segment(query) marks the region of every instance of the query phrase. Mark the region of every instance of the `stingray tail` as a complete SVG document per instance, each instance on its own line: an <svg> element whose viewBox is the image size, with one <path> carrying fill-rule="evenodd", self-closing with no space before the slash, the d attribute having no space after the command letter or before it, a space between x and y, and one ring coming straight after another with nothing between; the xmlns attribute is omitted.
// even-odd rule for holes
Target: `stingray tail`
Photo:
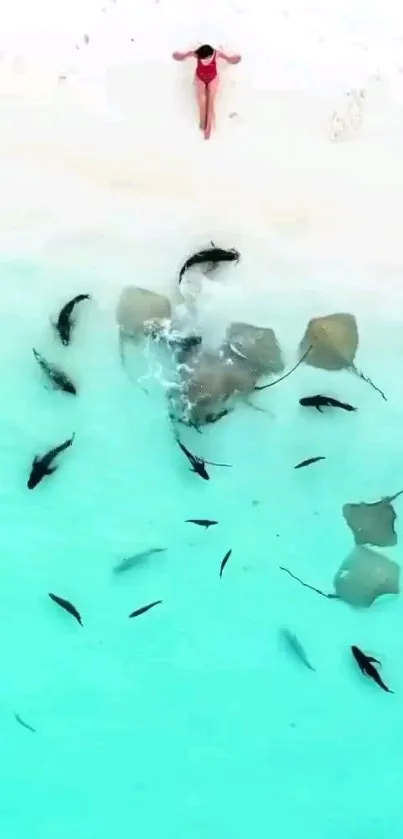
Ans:
<svg viewBox="0 0 403 839"><path fill-rule="evenodd" d="M244 398L244 404L253 409L259 412L263 413L267 415L274 416L271 412L266 409L265 409L260 406L254 404L250 399L251 398Z"/></svg>
<svg viewBox="0 0 403 839"><path fill-rule="evenodd" d="M307 588L324 597L327 599L340 599L337 594L324 592L321 590L306 583L299 578L286 568L280 565L280 570L284 571L288 574L294 579L298 581L302 586Z"/></svg>
<svg viewBox="0 0 403 839"><path fill-rule="evenodd" d="M382 497L382 501L385 501L389 503L393 502L396 499L401 495L403 494L403 490L398 491L398 492L391 496L387 496L383 498Z"/></svg>
<svg viewBox="0 0 403 839"><path fill-rule="evenodd" d="M126 337L124 332L120 328L119 332L118 345L119 351L119 355L121 362L122 366L125 367L126 356L125 355Z"/></svg>
<svg viewBox="0 0 403 839"><path fill-rule="evenodd" d="M128 371L126 364L126 357L125 348L128 340L127 336L121 328L119 331L119 354L122 366L125 371L127 376L131 383L138 385L143 392L147 395L150 393L139 383L139 380L134 381Z"/></svg>
<svg viewBox="0 0 403 839"><path fill-rule="evenodd" d="M256 391L260 391L264 389L268 388L284 380L296 370L300 366L307 356L313 347L311 344L306 351L295 365L285 374L278 379L266 385L262 386L257 386L253 389Z"/></svg>
<svg viewBox="0 0 403 839"><path fill-rule="evenodd" d="M370 378L365 376L361 371L355 368L354 369L356 374L363 380L371 386L374 390L378 392L385 401L387 401L387 398L385 394L381 389L376 386Z"/></svg>

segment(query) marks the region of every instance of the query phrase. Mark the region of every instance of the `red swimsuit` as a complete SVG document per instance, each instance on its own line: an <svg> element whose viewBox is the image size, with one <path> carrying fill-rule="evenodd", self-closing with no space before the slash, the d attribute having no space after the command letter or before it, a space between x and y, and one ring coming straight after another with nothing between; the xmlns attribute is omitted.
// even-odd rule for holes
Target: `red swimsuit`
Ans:
<svg viewBox="0 0 403 839"><path fill-rule="evenodd" d="M197 60L196 77L206 85L206 86L216 78L217 74L216 55L215 52L212 61L208 64L203 64L200 59Z"/></svg>

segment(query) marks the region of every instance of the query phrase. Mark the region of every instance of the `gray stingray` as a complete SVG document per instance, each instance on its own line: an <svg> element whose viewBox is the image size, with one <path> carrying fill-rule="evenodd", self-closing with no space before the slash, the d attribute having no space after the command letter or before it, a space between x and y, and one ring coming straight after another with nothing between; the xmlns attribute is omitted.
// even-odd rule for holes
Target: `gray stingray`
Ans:
<svg viewBox="0 0 403 839"><path fill-rule="evenodd" d="M270 328L259 327L242 322L232 322L227 330L222 350L230 358L242 358L247 362L253 372L259 376L272 373L277 374L284 370L284 364L280 348L274 331Z"/></svg>
<svg viewBox="0 0 403 839"><path fill-rule="evenodd" d="M194 348L186 357L186 362L180 366L180 388L168 395L172 415L178 419L197 426L204 424L211 415L220 414L223 408L231 408L231 401L237 397L246 399L253 392L257 378L247 361L241 358L229 359L223 351L216 352L199 347Z"/></svg>
<svg viewBox="0 0 403 839"><path fill-rule="evenodd" d="M334 586L337 597L353 606L360 607L369 607L378 597L388 594L399 594L400 588L400 569L399 565L385 556L367 547L358 547L353 550L342 564L334 578Z"/></svg>
<svg viewBox="0 0 403 839"><path fill-rule="evenodd" d="M346 503L343 507L343 515L346 522L353 533L356 545L370 544L380 547L389 547L397 545L397 536L394 526L397 515L391 503L403 493L403 489L392 496L385 497L374 503Z"/></svg>
<svg viewBox="0 0 403 839"><path fill-rule="evenodd" d="M117 323L121 331L134 340L138 339L161 328L163 322L169 319L171 315L171 303L166 297L148 289L132 286L126 286L122 291L117 305L116 314Z"/></svg>
<svg viewBox="0 0 403 839"><path fill-rule="evenodd" d="M358 348L359 338L357 323L354 315L347 313L336 313L314 318L309 321L299 347L301 354L308 353L304 362L311 366L331 371L349 370L372 386L386 400L385 394L367 377L358 369L354 363L355 356ZM311 351L307 351L311 346Z"/></svg>
<svg viewBox="0 0 403 839"><path fill-rule="evenodd" d="M167 324L170 320L171 312L171 305L169 300L165 297L147 289L133 286L123 288L119 298L116 310L116 317L119 329L118 336L119 355L122 365L132 382L136 384L148 395L147 389L143 388L138 379L134 381L126 365L127 349L129 345L141 343L145 338L156 339L165 333Z"/></svg>

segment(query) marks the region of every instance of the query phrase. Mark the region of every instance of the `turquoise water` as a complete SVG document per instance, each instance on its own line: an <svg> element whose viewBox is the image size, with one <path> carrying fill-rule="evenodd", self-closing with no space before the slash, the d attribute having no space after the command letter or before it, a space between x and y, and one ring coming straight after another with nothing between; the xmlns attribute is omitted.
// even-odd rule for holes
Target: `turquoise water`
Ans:
<svg viewBox="0 0 403 839"><path fill-rule="evenodd" d="M241 404L234 413L201 434L185 429L182 437L191 450L209 460L232 464L232 469L211 468L208 484L190 473L169 429L163 390L157 383L147 397L121 369L113 307L127 276L109 293L107 305L94 271L86 286L77 262L49 273L38 260L3 262L0 326L1 421L2 693L0 716L3 748L0 819L3 836L108 838L113 834L237 839L242 836L377 837L401 835L400 779L402 667L400 598L382 597L367 611L322 599L278 570L282 564L315 586L331 592L333 576L354 545L340 510L346 501L374 500L403 488L400 395L401 328L391 309L374 312L368 297L331 283L332 269L319 266L308 284L309 267L271 261L269 245L250 241L238 274L228 272L206 310L216 302L224 320L251 305L246 278L268 277L256 304L263 322L275 329L289 367L293 362L308 318L355 306L361 341L356 363L387 392L387 403L359 378L302 367L282 383L255 398L266 414ZM80 307L72 347L64 348L56 342L48 320L71 295L90 290L95 300ZM59 457L59 470L30 494L25 487L32 459L77 432L72 449ZM32 356L32 346L63 367L80 387L77 399L47 389ZM350 655L351 643L383 659L382 675L396 695L386 694L361 676ZM357 414L309 412L299 408L299 397L319 391L357 405ZM282 642L280 631L284 626L296 634L316 672L309 671ZM156 547L165 549L118 576L113 567L126 556ZM50 591L70 600L81 612L83 628L47 597ZM154 283L146 274L147 244L137 244L142 286ZM184 522L188 518L218 519L220 525L205 531ZM160 598L164 603L134 620L127 619L133 610ZM295 472L294 464L316 454L328 460ZM241 276L244 290L230 312L231 286ZM292 277L295 281L292 307L281 291ZM178 244L167 269L174 280L180 250ZM230 547L233 551L220 580L220 562ZM384 553L399 562L400 543ZM16 723L17 713L35 732ZM129 367L139 363L130 350ZM401 516L395 526L401 540Z"/></svg>

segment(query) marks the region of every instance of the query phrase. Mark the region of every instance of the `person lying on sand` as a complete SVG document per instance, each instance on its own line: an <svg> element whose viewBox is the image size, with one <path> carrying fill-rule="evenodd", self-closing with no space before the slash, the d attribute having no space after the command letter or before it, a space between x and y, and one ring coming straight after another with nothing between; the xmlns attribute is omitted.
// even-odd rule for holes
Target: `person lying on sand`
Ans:
<svg viewBox="0 0 403 839"><path fill-rule="evenodd" d="M213 122L215 117L215 101L219 79L217 68L217 58L220 58L232 64L237 64L241 59L240 55L229 56L220 50L216 50L210 45L204 44L197 49L186 52L173 52L173 58L178 61L182 61L190 57L196 58L197 62L195 74L195 88L200 117L200 128L204 133L204 137L206 140L210 138Z"/></svg>

